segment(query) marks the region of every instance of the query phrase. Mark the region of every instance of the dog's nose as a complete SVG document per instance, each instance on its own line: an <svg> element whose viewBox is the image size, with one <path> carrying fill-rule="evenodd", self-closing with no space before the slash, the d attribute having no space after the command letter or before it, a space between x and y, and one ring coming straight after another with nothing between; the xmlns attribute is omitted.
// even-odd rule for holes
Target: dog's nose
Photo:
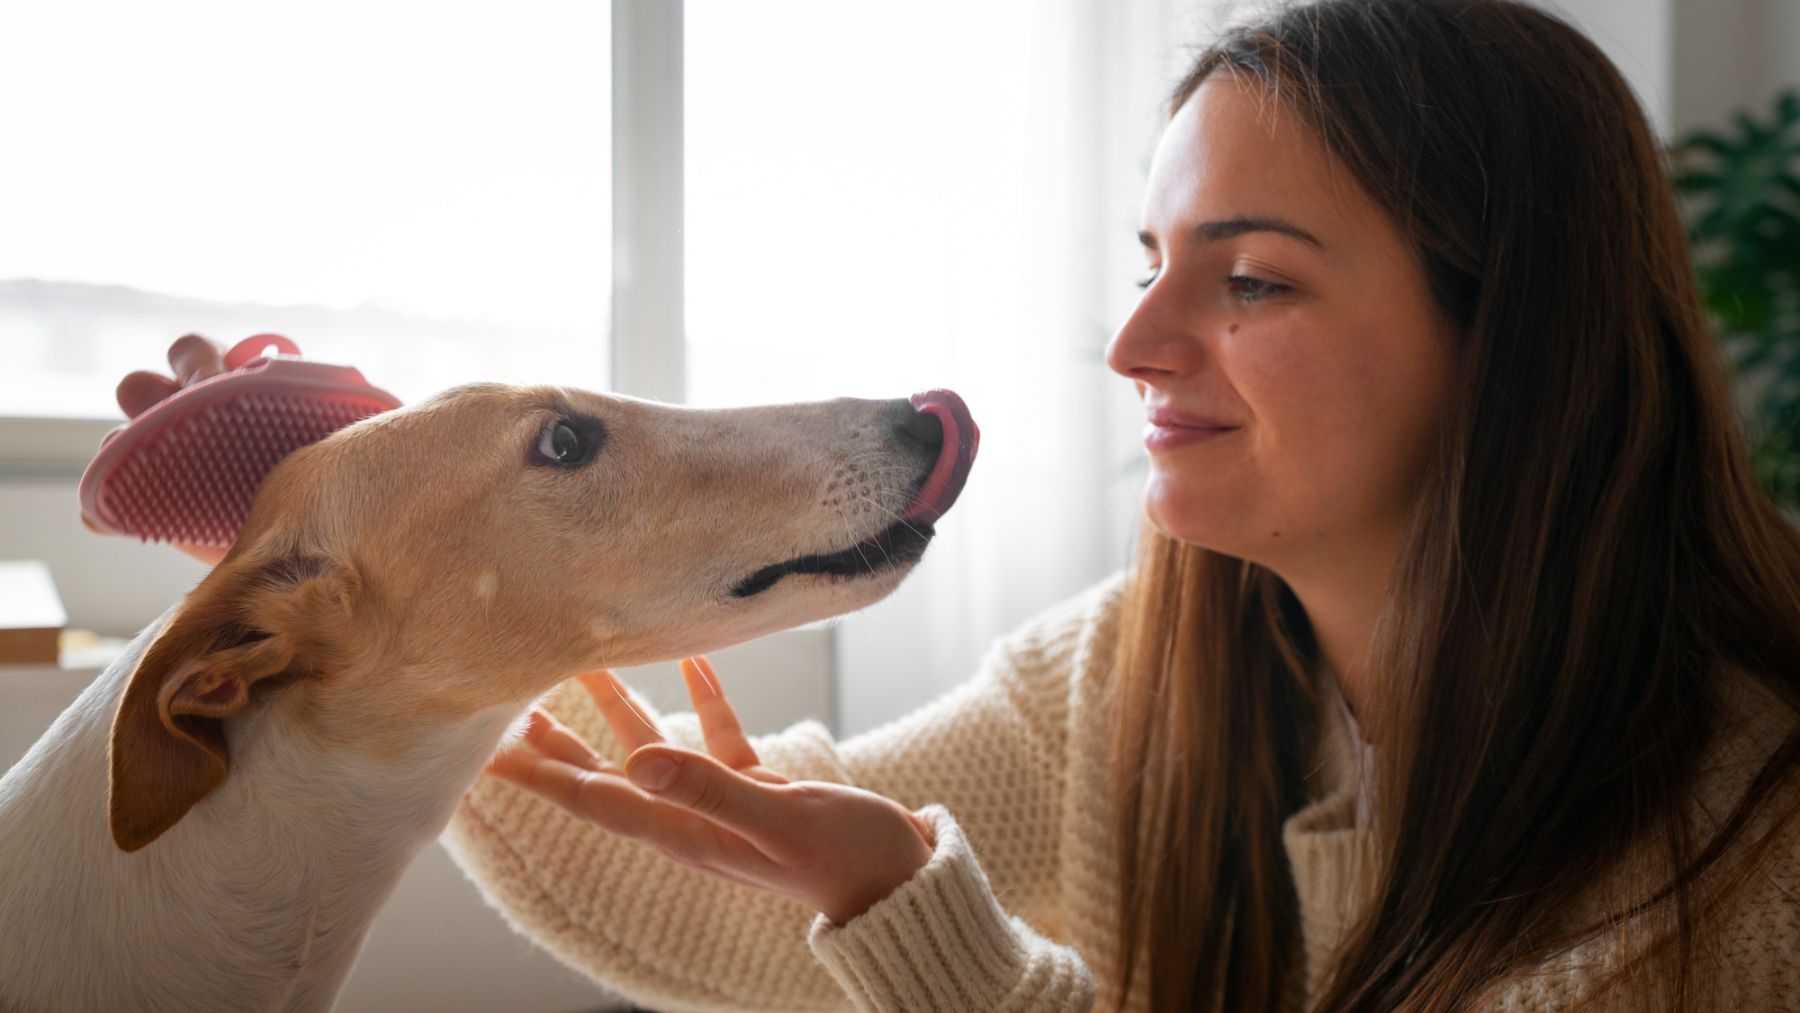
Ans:
<svg viewBox="0 0 1800 1013"><path fill-rule="evenodd" d="M943 445L943 426L934 414L914 409L911 404L902 402L905 406L905 416L896 429L902 440L916 445L930 454L934 461Z"/></svg>

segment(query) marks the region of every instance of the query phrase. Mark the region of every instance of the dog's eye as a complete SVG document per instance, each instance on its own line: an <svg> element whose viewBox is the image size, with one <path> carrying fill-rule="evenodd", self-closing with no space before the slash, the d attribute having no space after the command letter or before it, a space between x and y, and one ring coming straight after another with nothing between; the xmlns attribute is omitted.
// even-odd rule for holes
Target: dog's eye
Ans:
<svg viewBox="0 0 1800 1013"><path fill-rule="evenodd" d="M584 465L598 456L608 441L607 429L600 419L585 415L572 413L552 418L536 434L528 455L530 462L535 465L568 468Z"/></svg>
<svg viewBox="0 0 1800 1013"><path fill-rule="evenodd" d="M535 450L545 461L570 467L579 464L589 455L590 447L579 431L567 421L559 420L546 426L539 436Z"/></svg>

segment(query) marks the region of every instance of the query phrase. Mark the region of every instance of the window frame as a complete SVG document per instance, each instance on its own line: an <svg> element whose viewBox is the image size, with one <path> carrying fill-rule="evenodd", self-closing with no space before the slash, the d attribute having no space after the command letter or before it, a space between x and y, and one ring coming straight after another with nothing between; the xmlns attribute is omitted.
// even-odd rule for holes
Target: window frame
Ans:
<svg viewBox="0 0 1800 1013"><path fill-rule="evenodd" d="M684 309L684 4L679 0L612 0L612 83L613 203L612 214L611 387L616 392L673 403L684 402L686 371Z"/></svg>

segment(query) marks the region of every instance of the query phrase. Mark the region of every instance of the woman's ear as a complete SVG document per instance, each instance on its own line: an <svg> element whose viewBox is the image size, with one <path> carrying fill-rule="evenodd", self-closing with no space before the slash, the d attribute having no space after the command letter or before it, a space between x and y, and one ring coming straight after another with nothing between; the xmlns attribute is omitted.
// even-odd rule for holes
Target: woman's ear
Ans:
<svg viewBox="0 0 1800 1013"><path fill-rule="evenodd" d="M227 777L229 766L222 720L244 709L257 682L277 676L308 678L338 667L360 591L360 580L349 565L315 556L288 556L263 562L235 556L220 565L190 595L149 646L130 677L114 718L110 749L109 821L115 844L127 853L144 847L167 830Z"/></svg>

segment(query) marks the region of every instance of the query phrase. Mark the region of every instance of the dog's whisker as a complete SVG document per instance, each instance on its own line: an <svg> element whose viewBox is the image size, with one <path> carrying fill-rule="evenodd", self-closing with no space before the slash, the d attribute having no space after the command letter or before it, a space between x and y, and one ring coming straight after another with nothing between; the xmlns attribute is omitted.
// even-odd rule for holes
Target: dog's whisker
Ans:
<svg viewBox="0 0 1800 1013"><path fill-rule="evenodd" d="M859 497L890 517L897 523L903 526L911 533L920 534L910 523L906 522L903 515L867 496ZM892 563L892 558L883 544L879 541L875 543L882 552L885 563ZM859 555L863 555L865 563L867 563L866 555L861 553L861 542L858 546Z"/></svg>
<svg viewBox="0 0 1800 1013"><path fill-rule="evenodd" d="M902 524L911 532L916 534L921 533L906 520L903 512L888 506L876 498L863 494L858 497L877 509L893 522Z"/></svg>

